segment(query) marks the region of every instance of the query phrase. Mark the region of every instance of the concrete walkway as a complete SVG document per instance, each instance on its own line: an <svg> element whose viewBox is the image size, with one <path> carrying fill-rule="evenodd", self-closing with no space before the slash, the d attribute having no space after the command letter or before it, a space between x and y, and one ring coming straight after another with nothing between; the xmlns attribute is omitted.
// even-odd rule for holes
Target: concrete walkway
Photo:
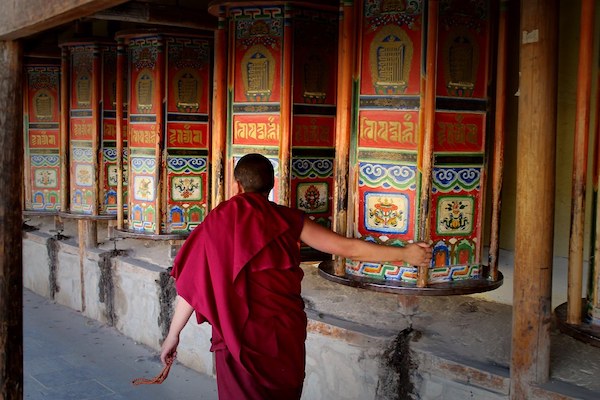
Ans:
<svg viewBox="0 0 600 400"><path fill-rule="evenodd" d="M55 303L24 288L24 398L32 400L71 400L98 399L157 400L176 399L180 400L217 399L216 383L213 378L198 373L177 363L172 366L168 379L160 385L149 385L133 386L130 381L139 377L151 378L161 372L162 366L156 352L122 335L114 329L87 318L75 311Z"/></svg>

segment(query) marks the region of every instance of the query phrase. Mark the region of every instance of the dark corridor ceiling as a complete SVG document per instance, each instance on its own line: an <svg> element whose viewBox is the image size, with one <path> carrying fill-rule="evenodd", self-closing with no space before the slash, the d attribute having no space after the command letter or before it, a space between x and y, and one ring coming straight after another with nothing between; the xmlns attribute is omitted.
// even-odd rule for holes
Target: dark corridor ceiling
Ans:
<svg viewBox="0 0 600 400"><path fill-rule="evenodd" d="M165 27L163 28L179 28L211 31L217 28L217 18L208 12L208 8L212 0L153 0L149 1L131 1L115 7L107 9L89 16L75 20L55 28L27 38L23 40L25 56L38 57L60 57L59 43L79 38L97 37L102 38L114 38L115 33L122 30Z"/></svg>
<svg viewBox="0 0 600 400"><path fill-rule="evenodd" d="M115 33L122 30L150 28L180 28L207 31L214 31L217 27L217 17L209 12L209 6L219 4L256 4L256 1L248 0L229 1L225 0L148 0L144 1L130 1L83 18L78 19L44 32L24 39L24 50L26 56L42 57L60 57L59 43L79 38L97 37L102 38L114 38ZM339 6L339 0L299 0L292 3L317 3L321 5L332 6ZM270 1L272 3L288 3L285 1ZM262 5L269 1L262 1Z"/></svg>

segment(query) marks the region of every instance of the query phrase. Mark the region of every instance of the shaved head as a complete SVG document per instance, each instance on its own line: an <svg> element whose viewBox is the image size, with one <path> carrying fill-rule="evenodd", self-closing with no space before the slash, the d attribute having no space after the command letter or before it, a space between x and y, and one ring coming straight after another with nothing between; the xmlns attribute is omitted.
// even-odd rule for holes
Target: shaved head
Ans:
<svg viewBox="0 0 600 400"><path fill-rule="evenodd" d="M244 156L239 160L234 170L234 178L242 187L245 192L254 192L268 195L274 185L274 171L273 166L269 160L261 154L256 153L252 153Z"/></svg>

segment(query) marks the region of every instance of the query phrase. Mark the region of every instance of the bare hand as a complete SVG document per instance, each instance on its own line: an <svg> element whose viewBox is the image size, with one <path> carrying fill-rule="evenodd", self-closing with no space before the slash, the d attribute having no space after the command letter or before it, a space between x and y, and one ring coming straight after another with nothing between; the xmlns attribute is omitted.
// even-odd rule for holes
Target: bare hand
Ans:
<svg viewBox="0 0 600 400"><path fill-rule="evenodd" d="M163 343L160 356L162 364L166 365L168 360L174 359L178 353L176 352L179 342L179 336L174 336L168 335Z"/></svg>
<svg viewBox="0 0 600 400"><path fill-rule="evenodd" d="M421 241L416 243L410 243L403 247L404 253L403 257L403 261L411 265L417 266L421 266L425 267L430 265L432 257L432 249L430 245Z"/></svg>

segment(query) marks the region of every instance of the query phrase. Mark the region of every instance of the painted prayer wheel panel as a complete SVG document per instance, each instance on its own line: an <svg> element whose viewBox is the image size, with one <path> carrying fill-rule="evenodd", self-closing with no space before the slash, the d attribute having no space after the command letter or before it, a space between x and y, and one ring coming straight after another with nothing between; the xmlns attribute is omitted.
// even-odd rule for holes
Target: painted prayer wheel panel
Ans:
<svg viewBox="0 0 600 400"><path fill-rule="evenodd" d="M103 197L101 205L101 212L114 215L117 211L118 174L117 167L117 128L116 93L117 89L116 80L116 58L117 52L112 50L104 52L102 90L102 140L101 144L102 150L102 158L101 181L103 185ZM121 105L123 108L123 120L121 124L123 132L123 148L127 148L127 103ZM123 177L123 199L124 209L127 209L126 198L127 200L127 174L124 170ZM127 152L124 150L122 155L124 168L127 168Z"/></svg>
<svg viewBox="0 0 600 400"><path fill-rule="evenodd" d="M60 100L59 96L60 66L56 63L33 63L25 65L24 112L24 166L25 192L24 211L48 212L53 213L60 210L60 189L61 185L60 160Z"/></svg>
<svg viewBox="0 0 600 400"><path fill-rule="evenodd" d="M355 235L366 240L400 246L410 240L417 240L422 223L426 223L435 250L428 279L431 283L461 279L478 278L480 274L485 165L485 141L488 101L487 96L489 23L488 4L484 1L440 1L437 47L436 107L433 138L433 163L429 221L420 222L422 170L421 165L423 154L420 118L424 110L422 97L423 85L432 84L421 80L427 40L424 30L426 1L398 2L375 0L364 2L362 43L360 55L360 86L355 152L358 162L357 202ZM408 265L348 262L345 270L350 274L386 280L416 282L417 268Z"/></svg>
<svg viewBox="0 0 600 400"><path fill-rule="evenodd" d="M130 64L129 69L129 179L130 183L128 229L134 232L155 234L188 233L202 221L208 210L208 164L210 136L209 118L211 87L211 42L206 38L191 34L164 33L143 31L118 35L128 44Z"/></svg>
<svg viewBox="0 0 600 400"><path fill-rule="evenodd" d="M70 213L94 216L104 214L116 214L116 173L115 110L114 105L109 99L115 99L116 45L90 41L89 42L66 43L61 46L68 51L70 63L69 123L70 197Z"/></svg>
<svg viewBox="0 0 600 400"><path fill-rule="evenodd" d="M233 77L229 77L232 86L230 86L231 116L231 132L229 140L229 154L234 164L242 155L255 152L263 154L270 159L275 169L275 186L271 196L272 200L277 201L279 197L279 147L281 139L281 78L284 25L284 10L282 6L263 7L255 6L251 7L232 7L227 10L227 15L234 30L233 59L229 61L233 67Z"/></svg>
<svg viewBox="0 0 600 400"><path fill-rule="evenodd" d="M335 152L336 77L337 73L337 43L338 13L320 10L298 9L294 15L293 22L294 35L293 66L293 98L291 170L291 192L292 206L302 210L312 219L325 226L331 227L333 204L333 186L334 182L333 171Z"/></svg>
<svg viewBox="0 0 600 400"><path fill-rule="evenodd" d="M313 219L327 226L331 225L332 209L335 119L335 106L337 55L337 9L328 10L324 7L312 8L309 3L279 2L265 2L246 7L230 5L224 12L234 32L232 58L229 62L233 70L230 80L230 108L231 122L228 143L228 153L232 166L244 154L258 152L270 159L275 168L275 187L270 199L304 210ZM291 121L291 129L283 132L284 120ZM284 76L282 70L290 70L290 76ZM232 183L232 171L227 176ZM282 190L290 191L286 195Z"/></svg>

